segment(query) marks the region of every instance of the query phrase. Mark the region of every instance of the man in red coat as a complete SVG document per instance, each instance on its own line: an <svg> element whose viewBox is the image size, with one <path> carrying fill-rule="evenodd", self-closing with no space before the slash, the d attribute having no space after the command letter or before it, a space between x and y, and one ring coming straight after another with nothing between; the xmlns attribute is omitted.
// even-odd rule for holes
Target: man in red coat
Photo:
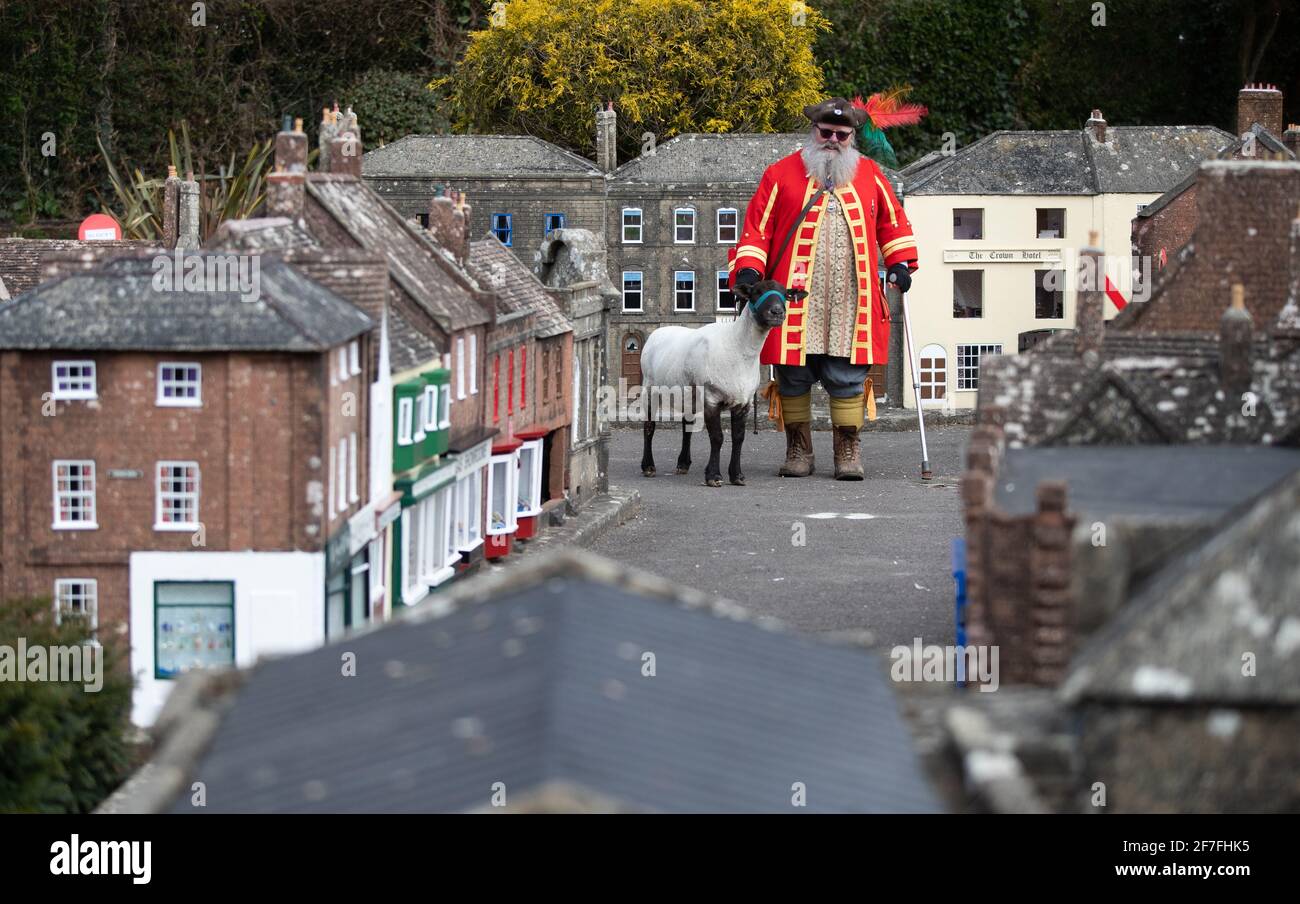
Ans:
<svg viewBox="0 0 1300 904"><path fill-rule="evenodd" d="M864 385L870 366L887 362L890 316L876 273L884 268L901 291L908 291L917 263L917 248L908 219L878 164L858 152L853 138L868 116L865 110L840 97L803 109L813 125L804 148L767 167L746 212L744 231L728 262L734 292L748 300L748 288L762 278L775 279L792 291L784 325L769 331L760 362L775 365L787 440L786 459L780 475L795 478L812 474L814 465L810 426L812 383L820 381L830 397L836 480L863 480L859 438L864 408Z"/></svg>

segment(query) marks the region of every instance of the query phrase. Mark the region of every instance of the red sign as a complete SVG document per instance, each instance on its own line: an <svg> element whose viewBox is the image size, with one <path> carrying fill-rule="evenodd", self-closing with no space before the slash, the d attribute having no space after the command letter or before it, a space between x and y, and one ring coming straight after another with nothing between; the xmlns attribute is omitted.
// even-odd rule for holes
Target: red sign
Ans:
<svg viewBox="0 0 1300 904"><path fill-rule="evenodd" d="M102 213L89 215L80 225L78 233L78 238L85 241L108 240L122 240L122 229L113 217Z"/></svg>

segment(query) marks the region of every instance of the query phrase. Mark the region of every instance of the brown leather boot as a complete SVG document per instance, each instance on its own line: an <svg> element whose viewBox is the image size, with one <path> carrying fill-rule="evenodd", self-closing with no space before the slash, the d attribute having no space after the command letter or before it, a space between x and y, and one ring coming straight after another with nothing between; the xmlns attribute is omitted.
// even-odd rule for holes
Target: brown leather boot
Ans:
<svg viewBox="0 0 1300 904"><path fill-rule="evenodd" d="M859 428L855 426L835 426L833 430L834 458L834 477L838 480L864 480L864 472L860 458Z"/></svg>
<svg viewBox="0 0 1300 904"><path fill-rule="evenodd" d="M814 460L811 436L811 426L809 421L795 424L785 423L787 442L786 459L779 472L781 477L803 477L812 474L814 469Z"/></svg>

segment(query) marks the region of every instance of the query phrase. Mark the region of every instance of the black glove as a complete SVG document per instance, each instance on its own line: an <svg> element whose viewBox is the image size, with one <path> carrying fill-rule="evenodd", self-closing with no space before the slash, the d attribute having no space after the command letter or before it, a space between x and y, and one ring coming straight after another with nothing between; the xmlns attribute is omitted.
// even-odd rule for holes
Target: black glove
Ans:
<svg viewBox="0 0 1300 904"><path fill-rule="evenodd" d="M888 270L887 282L896 286L900 292L904 293L909 292L912 280L907 263L899 263L890 267Z"/></svg>
<svg viewBox="0 0 1300 904"><path fill-rule="evenodd" d="M758 282L762 275L755 269L746 267L736 273L734 280L734 289L736 293L748 298L748 294L745 290L746 287L751 286Z"/></svg>

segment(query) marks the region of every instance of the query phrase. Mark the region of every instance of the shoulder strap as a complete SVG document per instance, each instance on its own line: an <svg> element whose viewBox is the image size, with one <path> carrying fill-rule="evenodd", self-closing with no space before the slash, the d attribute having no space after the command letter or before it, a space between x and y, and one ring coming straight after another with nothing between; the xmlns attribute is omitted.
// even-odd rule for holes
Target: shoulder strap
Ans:
<svg viewBox="0 0 1300 904"><path fill-rule="evenodd" d="M772 259L767 269L771 273L777 272L777 267L784 255L795 232L802 224L808 212L826 190L823 186L816 191L805 205L785 237L775 258Z"/></svg>

